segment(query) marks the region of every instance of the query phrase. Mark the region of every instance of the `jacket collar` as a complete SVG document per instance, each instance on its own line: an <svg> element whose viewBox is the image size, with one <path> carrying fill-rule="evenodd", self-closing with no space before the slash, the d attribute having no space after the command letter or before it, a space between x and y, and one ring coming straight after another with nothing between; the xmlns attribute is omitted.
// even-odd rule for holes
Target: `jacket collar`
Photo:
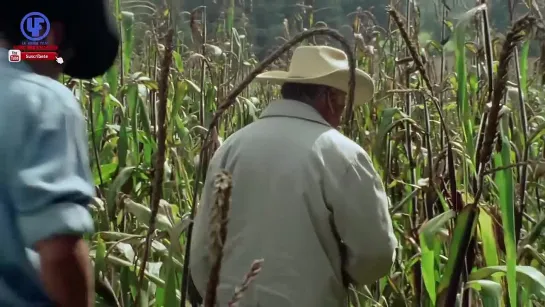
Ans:
<svg viewBox="0 0 545 307"><path fill-rule="evenodd" d="M330 127L331 125L325 121L323 117L311 106L300 101L284 99L282 99L271 102L261 114L260 118L275 117L286 117L297 118L314 122Z"/></svg>

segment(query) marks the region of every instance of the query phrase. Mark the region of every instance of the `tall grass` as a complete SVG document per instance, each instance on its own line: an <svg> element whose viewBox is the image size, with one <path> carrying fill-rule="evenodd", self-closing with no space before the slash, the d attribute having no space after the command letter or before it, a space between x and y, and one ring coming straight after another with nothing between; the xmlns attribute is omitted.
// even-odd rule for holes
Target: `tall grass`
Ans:
<svg viewBox="0 0 545 307"><path fill-rule="evenodd" d="M392 272L374 284L350 289L352 306L545 306L545 251L541 234L545 221L543 195L545 191L545 104L543 64L530 73L529 52L531 42L543 37L538 10L515 21L507 34L496 33L489 27L486 5L479 5L463 15L450 19L448 6L440 5L443 42L420 39L418 12L413 6L393 4L387 9L391 20L386 30L375 23L371 13L360 8L346 18L355 35L347 39L356 57L356 64L374 77L377 91L374 101L348 112L343 132L369 152L391 198L391 212L400 245ZM243 19L238 17L234 0L227 3L224 17L216 29L207 29L206 6L187 12L176 12L173 6L160 7L145 1L116 1L114 5L122 38L120 58L106 74L91 81L69 80L65 84L74 91L87 115L90 148L97 195L92 205L96 233L89 238L97 282L97 306L182 306L183 273L192 208L197 204L203 173L210 155L229 135L258 118L260 111L279 94L278 88L250 83L253 69L263 67L253 55ZM304 28L324 28L328 25L314 19L311 0L308 9L283 22L284 36L278 39L282 43L300 35ZM246 284L267 267L266 259L247 264L250 271L235 294L232 307L241 296ZM303 39L303 44L339 44L325 35ZM271 58L269 67L286 68L290 50L277 59Z"/></svg>

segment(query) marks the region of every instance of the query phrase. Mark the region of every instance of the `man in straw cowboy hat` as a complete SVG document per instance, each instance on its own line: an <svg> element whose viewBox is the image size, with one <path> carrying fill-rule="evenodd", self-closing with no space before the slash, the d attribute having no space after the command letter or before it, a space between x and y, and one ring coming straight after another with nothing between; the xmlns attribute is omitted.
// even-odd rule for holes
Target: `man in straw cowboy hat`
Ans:
<svg viewBox="0 0 545 307"><path fill-rule="evenodd" d="M282 84L282 99L272 102L262 113L260 119L231 135L216 152L210 163L201 202L196 215L191 247L190 270L199 295L204 296L211 265L208 254L210 210L214 203L213 186L214 175L224 169L231 173L233 181L232 200L218 290L218 303L225 307L254 259L264 258L263 268L255 280L245 292L240 306L281 307L323 307L346 306L347 283L370 284L388 273L395 257L396 240L388 210L388 198L368 155L362 148L334 128L339 125L345 104L349 78L349 68L346 54L340 50L325 46L305 46L295 49L288 72L270 71L257 76L258 80ZM374 90L372 79L360 69L356 71L355 103L362 104L371 100Z"/></svg>
<svg viewBox="0 0 545 307"><path fill-rule="evenodd" d="M112 64L117 55L119 40L111 23L106 1L26 0L11 2L0 10L0 139L0 238L1 244L0 271L0 306L20 307L27 306L59 306L82 307L94 305L93 273L89 258L89 250L81 234L93 232L93 221L86 207L94 195L94 186L90 171L84 115L70 90L57 81L62 72L77 78L90 78L103 74ZM27 23L36 30L32 34L43 43L57 45L59 55L64 61L49 61L8 63L8 50L26 40L24 33Z"/></svg>

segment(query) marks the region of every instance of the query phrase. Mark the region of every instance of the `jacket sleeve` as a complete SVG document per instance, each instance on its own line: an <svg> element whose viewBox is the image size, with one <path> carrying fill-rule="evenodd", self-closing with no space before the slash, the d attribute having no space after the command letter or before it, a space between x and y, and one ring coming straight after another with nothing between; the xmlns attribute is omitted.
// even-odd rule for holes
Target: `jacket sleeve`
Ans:
<svg viewBox="0 0 545 307"><path fill-rule="evenodd" d="M354 282L360 285L369 284L388 274L395 258L395 249L397 245L397 240L394 234L391 220L388 210L389 201L379 176L376 172L367 154L362 150L352 162L336 186L337 191L333 192L334 198L330 200L330 204L336 229L346 249L346 258L344 264L344 270Z"/></svg>
<svg viewBox="0 0 545 307"><path fill-rule="evenodd" d="M51 101L43 101L41 112L28 112L28 128L26 134L26 141L10 183L10 194L18 216L18 222L25 244L30 247L38 241L56 236L69 234L80 235L93 231L93 221L87 207L94 195L94 187L89 165L87 139L85 132L85 122L82 114L73 109L63 109L60 101L51 99ZM60 95L59 99L71 99ZM77 103L73 98L70 103Z"/></svg>

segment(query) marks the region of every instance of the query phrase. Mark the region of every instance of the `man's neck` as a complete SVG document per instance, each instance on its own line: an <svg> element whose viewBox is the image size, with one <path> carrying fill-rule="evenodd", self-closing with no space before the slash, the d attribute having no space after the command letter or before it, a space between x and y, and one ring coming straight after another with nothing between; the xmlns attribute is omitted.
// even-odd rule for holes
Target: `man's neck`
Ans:
<svg viewBox="0 0 545 307"><path fill-rule="evenodd" d="M316 110L327 123L333 126L333 125L331 121L331 117L329 111L324 105L325 104L315 102L315 103L302 102Z"/></svg>

